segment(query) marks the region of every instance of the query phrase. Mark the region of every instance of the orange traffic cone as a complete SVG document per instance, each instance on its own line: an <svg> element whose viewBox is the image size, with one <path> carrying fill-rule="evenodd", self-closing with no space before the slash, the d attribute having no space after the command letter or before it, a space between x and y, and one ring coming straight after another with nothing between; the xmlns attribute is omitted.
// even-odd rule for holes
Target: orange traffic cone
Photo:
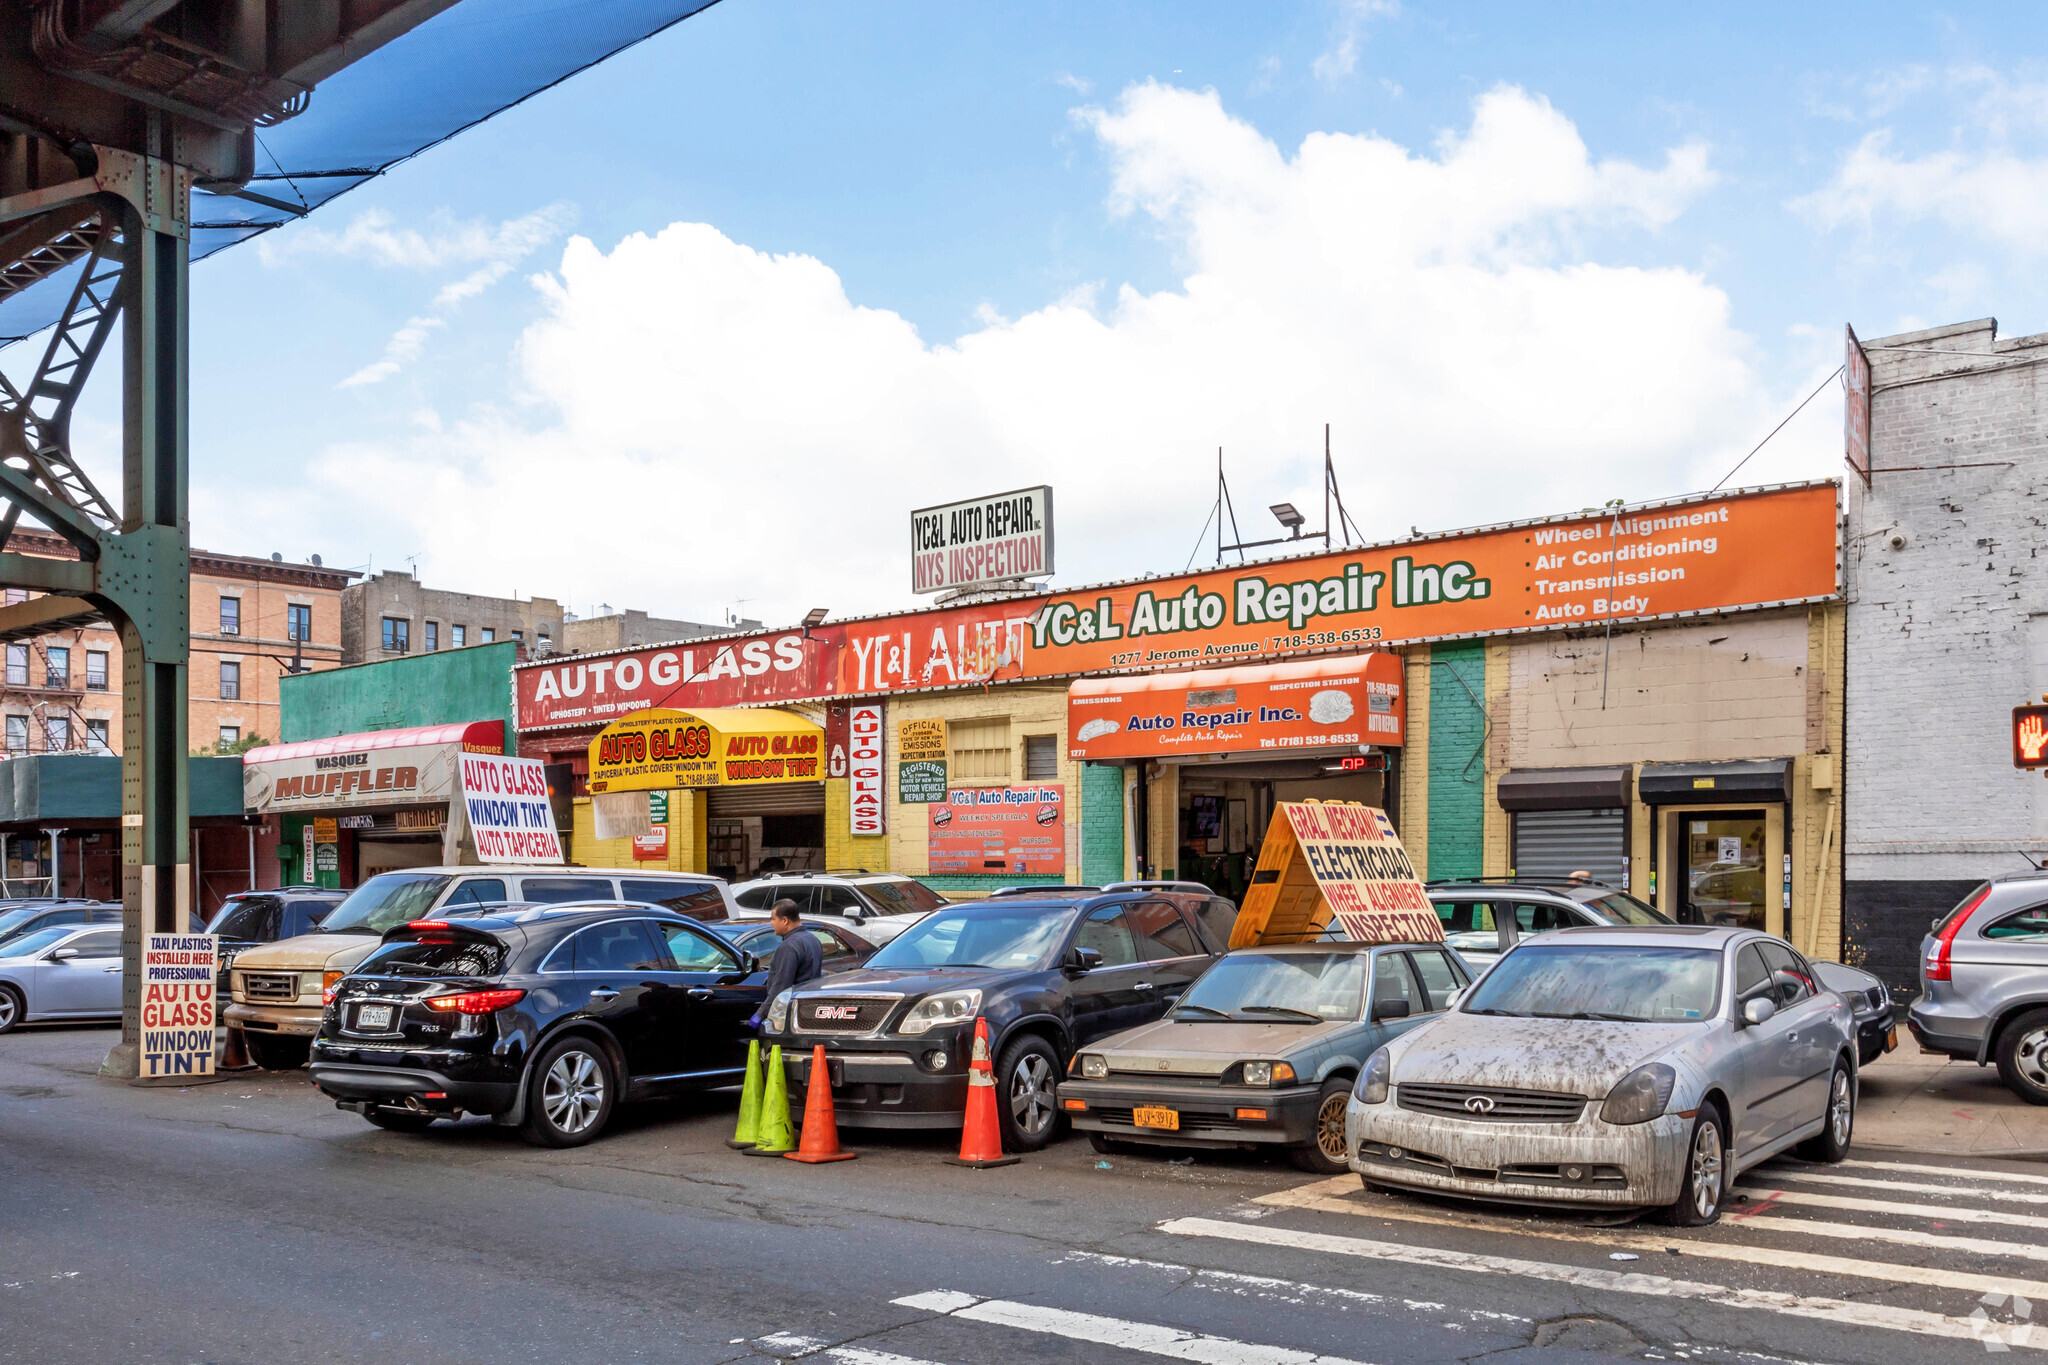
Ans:
<svg viewBox="0 0 2048 1365"><path fill-rule="evenodd" d="M995 1083L989 1056L989 1040L985 1019L977 1018L976 1023L960 1155L956 1158L945 1158L948 1163L981 1169L1018 1163L1020 1157L1003 1154Z"/></svg>
<svg viewBox="0 0 2048 1365"><path fill-rule="evenodd" d="M815 1045L808 1084L806 1109L799 1150L782 1154L788 1159L811 1164L853 1159L859 1154L841 1150L838 1139L828 1064L823 1045Z"/></svg>

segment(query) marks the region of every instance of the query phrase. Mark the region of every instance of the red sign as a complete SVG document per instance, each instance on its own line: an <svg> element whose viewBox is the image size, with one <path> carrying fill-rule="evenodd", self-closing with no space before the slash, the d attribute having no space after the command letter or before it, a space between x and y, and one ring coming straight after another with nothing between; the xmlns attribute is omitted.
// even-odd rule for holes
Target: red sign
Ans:
<svg viewBox="0 0 2048 1365"><path fill-rule="evenodd" d="M1066 864L1063 786L1053 785L949 790L945 804L928 805L929 837L928 874L1043 874L1064 876Z"/></svg>
<svg viewBox="0 0 2048 1365"><path fill-rule="evenodd" d="M2024 705L2013 708L2013 763L2016 768L2029 769L2048 767L2048 705Z"/></svg>
<svg viewBox="0 0 2048 1365"><path fill-rule="evenodd" d="M886 833L886 788L884 778L883 704L878 701L848 706L849 833L854 836L878 836Z"/></svg>
<svg viewBox="0 0 2048 1365"><path fill-rule="evenodd" d="M837 639L815 630L809 640L800 632L781 632L751 637L686 643L605 655L558 658L514 670L519 730L559 726L597 727L634 712L660 707L682 710L812 698L830 693Z"/></svg>
<svg viewBox="0 0 2048 1365"><path fill-rule="evenodd" d="M1093 761L1181 753L1252 753L1372 745L1402 745L1405 737L1404 668L1399 656L1382 652L1248 667L1076 680L1069 691L1069 757Z"/></svg>
<svg viewBox="0 0 2048 1365"><path fill-rule="evenodd" d="M637 861L666 861L668 856L668 826L658 825L653 827L650 833L633 836L633 858Z"/></svg>
<svg viewBox="0 0 2048 1365"><path fill-rule="evenodd" d="M1870 430L1871 372L1868 358L1852 328L1845 327L1846 337L1845 373L1846 389L1845 416L1845 443L1847 464L1869 484L1871 476L1870 453Z"/></svg>

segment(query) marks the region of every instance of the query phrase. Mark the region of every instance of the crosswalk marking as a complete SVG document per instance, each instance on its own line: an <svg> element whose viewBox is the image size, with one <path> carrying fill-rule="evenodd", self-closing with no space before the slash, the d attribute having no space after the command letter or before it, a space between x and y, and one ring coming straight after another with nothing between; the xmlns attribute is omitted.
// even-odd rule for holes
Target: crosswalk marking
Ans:
<svg viewBox="0 0 2048 1365"><path fill-rule="evenodd" d="M1966 1171L1955 1167L1927 1164L1849 1159L1837 1164L1846 1168L1901 1171L1909 1173L1943 1175L1951 1177L2048 1186L2048 1176L2031 1174L1971 1169Z"/></svg>
<svg viewBox="0 0 2048 1365"><path fill-rule="evenodd" d="M1484 1323L1528 1323L1527 1316L1473 1308L1455 1308L1443 1302L1377 1294L1357 1289L1317 1285L1271 1277L1109 1254L1073 1251L1054 1262L1083 1262L1107 1266L1132 1267L1162 1271L1187 1278L1194 1284L1227 1292L1277 1296L1296 1304L1314 1296L1371 1306L1398 1306L1412 1312L1456 1315Z"/></svg>
<svg viewBox="0 0 2048 1365"><path fill-rule="evenodd" d="M1672 1245L1682 1245L1683 1255L1976 1292L2014 1293L2048 1302L2048 1283L1938 1268L1906 1265L1738 1243L1655 1235L1619 1228L1590 1231L1558 1226L1505 1226L1504 1220L1448 1214L1396 1200L1382 1200L1366 1205L1341 1195L1358 1193L1356 1177L1342 1176L1258 1197L1254 1203L1438 1226L1494 1231L1659 1255ZM2046 1246L1760 1215L1743 1220L1743 1229L1795 1233L1861 1241L1876 1240L1921 1248L2048 1260Z"/></svg>
<svg viewBox="0 0 2048 1365"><path fill-rule="evenodd" d="M1923 1336L1965 1340L1979 1339L1982 1327L1968 1319L1919 1310L1774 1291L1745 1289L1637 1272L1614 1271L1307 1232L1263 1223L1232 1223L1203 1218L1179 1218L1160 1225L1160 1232L1306 1250L1457 1271L1506 1275L1612 1292L1689 1300L1865 1328L1878 1328Z"/></svg>
<svg viewBox="0 0 2048 1365"><path fill-rule="evenodd" d="M1960 1205L1922 1204L1780 1189L1755 1184L1752 1177L1745 1177L1741 1189L1753 1195L1764 1195L1771 1204L1795 1205L1926 1218L1938 1221L1980 1224L1997 1224L2038 1230L2048 1228L2048 1217L1997 1210L1978 1209ZM1742 1211L1737 1207L1727 1211L1740 1217Z"/></svg>
<svg viewBox="0 0 2048 1365"><path fill-rule="evenodd" d="M853 1345L833 1346L828 1339L808 1337L789 1333L775 1333L754 1340L754 1346L767 1348L781 1358L814 1358L833 1361L841 1365L939 1365L939 1363Z"/></svg>
<svg viewBox="0 0 2048 1365"><path fill-rule="evenodd" d="M1744 1176L1746 1180L1790 1181L1981 1199L1997 1202L2048 1205L2048 1193L2039 1194L2020 1191L1971 1186L1946 1185L1932 1182L1893 1180L1845 1175L1800 1169L1773 1169L1751 1172Z"/></svg>
<svg viewBox="0 0 2048 1365"><path fill-rule="evenodd" d="M1252 1343L1154 1324L997 1299L983 1299L950 1291L938 1291L891 1300L896 1305L941 1313L952 1318L1033 1331L1203 1365L1360 1365L1356 1362L1304 1350Z"/></svg>

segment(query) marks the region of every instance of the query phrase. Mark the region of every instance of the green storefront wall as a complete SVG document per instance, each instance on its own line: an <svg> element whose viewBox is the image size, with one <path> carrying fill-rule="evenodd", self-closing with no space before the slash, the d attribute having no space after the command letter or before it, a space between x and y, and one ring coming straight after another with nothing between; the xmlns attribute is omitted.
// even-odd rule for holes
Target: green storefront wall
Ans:
<svg viewBox="0 0 2048 1365"><path fill-rule="evenodd" d="M121 816L121 758L112 755L46 754L19 757L0 764L0 825L102 822L118 827ZM192 819L239 819L243 812L242 763L238 757L193 757L188 759L189 811Z"/></svg>
<svg viewBox="0 0 2048 1365"><path fill-rule="evenodd" d="M515 747L512 670L518 646L510 641L432 652L291 676L280 680L281 742L295 742L370 731L502 719L509 752Z"/></svg>
<svg viewBox="0 0 2048 1365"><path fill-rule="evenodd" d="M1431 652L1428 697L1428 760L1427 867L1431 879L1482 876L1486 776L1484 747L1488 720L1481 702L1486 686L1485 642L1471 641L1435 645Z"/></svg>

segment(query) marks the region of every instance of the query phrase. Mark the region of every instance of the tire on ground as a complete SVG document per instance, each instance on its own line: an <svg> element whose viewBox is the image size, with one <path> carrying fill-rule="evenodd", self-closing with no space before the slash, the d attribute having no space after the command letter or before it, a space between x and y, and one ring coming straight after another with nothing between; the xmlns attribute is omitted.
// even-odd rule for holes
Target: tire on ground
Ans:
<svg viewBox="0 0 2048 1365"><path fill-rule="evenodd" d="M20 992L11 986L0 985L0 1034L10 1032L22 1022L26 1012L25 1001Z"/></svg>
<svg viewBox="0 0 2048 1365"><path fill-rule="evenodd" d="M1060 1073L1056 1054L1046 1039L1027 1033L1012 1040L1003 1048L994 1070L998 1119L1006 1152L1033 1152L1043 1149L1059 1131L1059 1115L1053 1094Z"/></svg>
<svg viewBox="0 0 2048 1365"><path fill-rule="evenodd" d="M2014 1019L2001 1030L1994 1051L2000 1077L2006 1086L2029 1104L2048 1105L2048 1009L2037 1009L2026 1012Z"/></svg>
<svg viewBox="0 0 2048 1365"><path fill-rule="evenodd" d="M1318 1095L1316 1132L1309 1143L1288 1149L1289 1160L1298 1168L1313 1173L1328 1175L1340 1174L1349 1169L1345 1156L1345 1114L1351 1090L1351 1081L1343 1077L1334 1077L1325 1081Z"/></svg>
<svg viewBox="0 0 2048 1365"><path fill-rule="evenodd" d="M595 1138L606 1127L617 1103L617 1074L603 1045L591 1037L574 1035L558 1040L542 1051L530 1073L526 1115L521 1131L535 1145L561 1148L579 1146Z"/></svg>
<svg viewBox="0 0 2048 1365"><path fill-rule="evenodd" d="M1678 1198L1664 1212L1664 1220L1676 1226L1703 1226L1717 1221L1729 1181L1726 1121L1717 1107L1707 1102L1698 1111L1688 1143ZM1712 1187L1702 1189L1709 1181Z"/></svg>
<svg viewBox="0 0 2048 1365"><path fill-rule="evenodd" d="M1856 1078L1845 1061L1838 1059L1829 1081L1822 1113L1823 1127L1820 1133L1801 1142L1796 1150L1800 1156L1816 1162L1836 1163L1846 1159L1852 1137L1857 1098Z"/></svg>

